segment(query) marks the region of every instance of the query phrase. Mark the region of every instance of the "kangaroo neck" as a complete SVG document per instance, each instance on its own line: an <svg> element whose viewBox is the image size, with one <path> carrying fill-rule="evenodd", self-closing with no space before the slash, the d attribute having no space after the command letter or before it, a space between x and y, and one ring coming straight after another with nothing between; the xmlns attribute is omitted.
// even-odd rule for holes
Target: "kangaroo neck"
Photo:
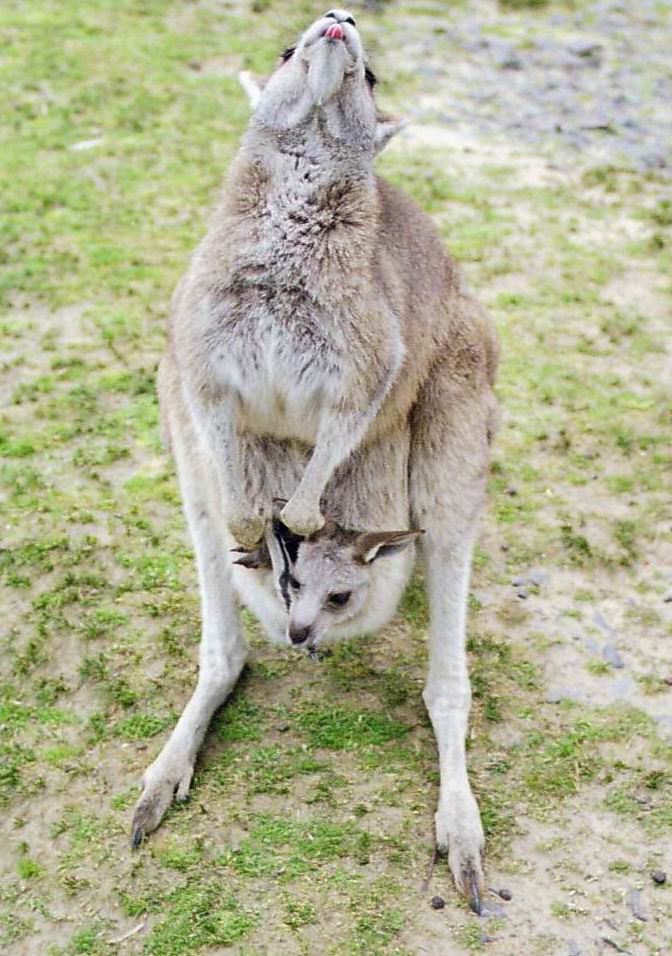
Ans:
<svg viewBox="0 0 672 956"><path fill-rule="evenodd" d="M330 132L321 112L317 110L306 121L291 129L272 129L252 124L243 141L240 157L243 163L254 164L264 172L268 185L274 193L318 192L340 183L350 183L359 190L375 190L371 150L336 137Z"/></svg>

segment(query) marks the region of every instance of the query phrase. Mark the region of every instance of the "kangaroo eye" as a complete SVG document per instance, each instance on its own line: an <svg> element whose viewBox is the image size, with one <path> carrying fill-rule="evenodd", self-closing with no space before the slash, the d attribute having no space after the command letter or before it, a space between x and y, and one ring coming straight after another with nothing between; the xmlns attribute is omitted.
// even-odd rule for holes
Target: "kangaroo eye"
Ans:
<svg viewBox="0 0 672 956"><path fill-rule="evenodd" d="M324 18L332 18L339 22L339 18L335 11L332 10L324 14ZM340 22L344 22L356 26L356 22L353 17L349 16Z"/></svg>
<svg viewBox="0 0 672 956"><path fill-rule="evenodd" d="M280 55L281 60L285 63L292 57L295 52L296 48L294 47L289 47L283 51Z"/></svg>
<svg viewBox="0 0 672 956"><path fill-rule="evenodd" d="M299 581L294 577L293 576L289 578L289 584L293 589L297 591L300 590L301 585Z"/></svg>
<svg viewBox="0 0 672 956"><path fill-rule="evenodd" d="M351 592L349 590L344 592L340 592L329 595L328 602L331 606L338 607L342 607L347 604L351 596Z"/></svg>

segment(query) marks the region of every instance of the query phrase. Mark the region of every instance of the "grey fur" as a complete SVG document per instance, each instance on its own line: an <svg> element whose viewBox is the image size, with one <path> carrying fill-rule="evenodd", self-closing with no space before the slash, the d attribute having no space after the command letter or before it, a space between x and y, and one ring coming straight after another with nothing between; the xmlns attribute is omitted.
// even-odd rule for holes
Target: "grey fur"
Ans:
<svg viewBox="0 0 672 956"><path fill-rule="evenodd" d="M436 819L437 844L448 848L454 879L476 909L482 887L480 818L466 775L464 745L470 698L464 643L465 612L471 550L482 503L495 417L492 389L498 352L491 324L465 287L432 222L406 195L373 175L372 158L401 124L377 110L357 30L336 10L345 38L334 40L323 35L335 18L319 18L263 85L244 77L255 110L210 226L174 296L167 349L158 378L164 432L173 449L198 565L203 619L199 683L170 740L146 773L134 821L134 840L157 826L172 797L187 794L196 756L211 716L235 684L246 653L237 613L237 595L252 608L271 638L285 642L297 636L309 643L378 628L393 614L412 567L414 534L399 531L388 539L365 529L427 528L422 540L430 609L429 672L424 697L437 736L442 782ZM280 519L300 541L290 562L271 524L274 497L287 498ZM333 594L350 592L344 607L333 606Z"/></svg>

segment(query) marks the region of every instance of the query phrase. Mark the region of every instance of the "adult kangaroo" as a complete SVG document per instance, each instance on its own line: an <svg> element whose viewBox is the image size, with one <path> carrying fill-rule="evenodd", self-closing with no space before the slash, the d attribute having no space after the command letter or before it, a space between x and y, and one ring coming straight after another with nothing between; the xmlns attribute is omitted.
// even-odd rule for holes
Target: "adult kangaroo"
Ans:
<svg viewBox="0 0 672 956"><path fill-rule="evenodd" d="M254 111L209 228L174 296L167 349L158 374L163 428L175 458L186 515L196 554L202 607L202 636L198 684L167 744L145 773L133 825L133 845L158 825L172 799L187 796L198 751L211 718L236 683L247 653L239 618L239 597L254 611L271 638L312 649L325 635L348 636L380 626L392 616L412 566L414 546L420 528L429 606L429 671L423 696L438 740L441 790L435 819L437 847L447 850L455 882L478 912L483 885L481 858L483 831L466 772L465 743L470 697L465 648L465 614L472 545L482 504L496 409L492 391L497 353L495 335L485 314L470 295L430 219L405 194L373 174L373 158L401 125L375 107L373 72L368 68L354 19L346 11L332 10L312 24L294 47L285 51L265 84L243 75Z"/></svg>

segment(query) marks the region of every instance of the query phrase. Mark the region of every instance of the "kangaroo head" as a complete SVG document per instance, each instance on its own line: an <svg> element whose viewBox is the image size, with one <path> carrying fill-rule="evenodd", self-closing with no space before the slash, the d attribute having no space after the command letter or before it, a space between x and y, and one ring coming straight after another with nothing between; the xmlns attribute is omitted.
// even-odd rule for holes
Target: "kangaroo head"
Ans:
<svg viewBox="0 0 672 956"><path fill-rule="evenodd" d="M404 123L377 110L374 97L375 77L367 64L364 51L354 18L346 10L332 9L313 23L303 34L296 45L287 49L282 53L272 74L266 80L260 80L245 72L240 75L241 84L247 93L254 111L252 126L288 130L299 126L318 111L322 113L330 133L339 139L375 153L383 148Z"/></svg>
<svg viewBox="0 0 672 956"><path fill-rule="evenodd" d="M375 562L401 552L424 533L418 530L363 532L346 530L329 520L317 534L306 537L294 534L276 515L269 527L264 541L256 551L244 552L236 562L248 568L272 570L276 592L288 611L287 640L292 644L313 649L324 636L356 616L365 603Z"/></svg>

